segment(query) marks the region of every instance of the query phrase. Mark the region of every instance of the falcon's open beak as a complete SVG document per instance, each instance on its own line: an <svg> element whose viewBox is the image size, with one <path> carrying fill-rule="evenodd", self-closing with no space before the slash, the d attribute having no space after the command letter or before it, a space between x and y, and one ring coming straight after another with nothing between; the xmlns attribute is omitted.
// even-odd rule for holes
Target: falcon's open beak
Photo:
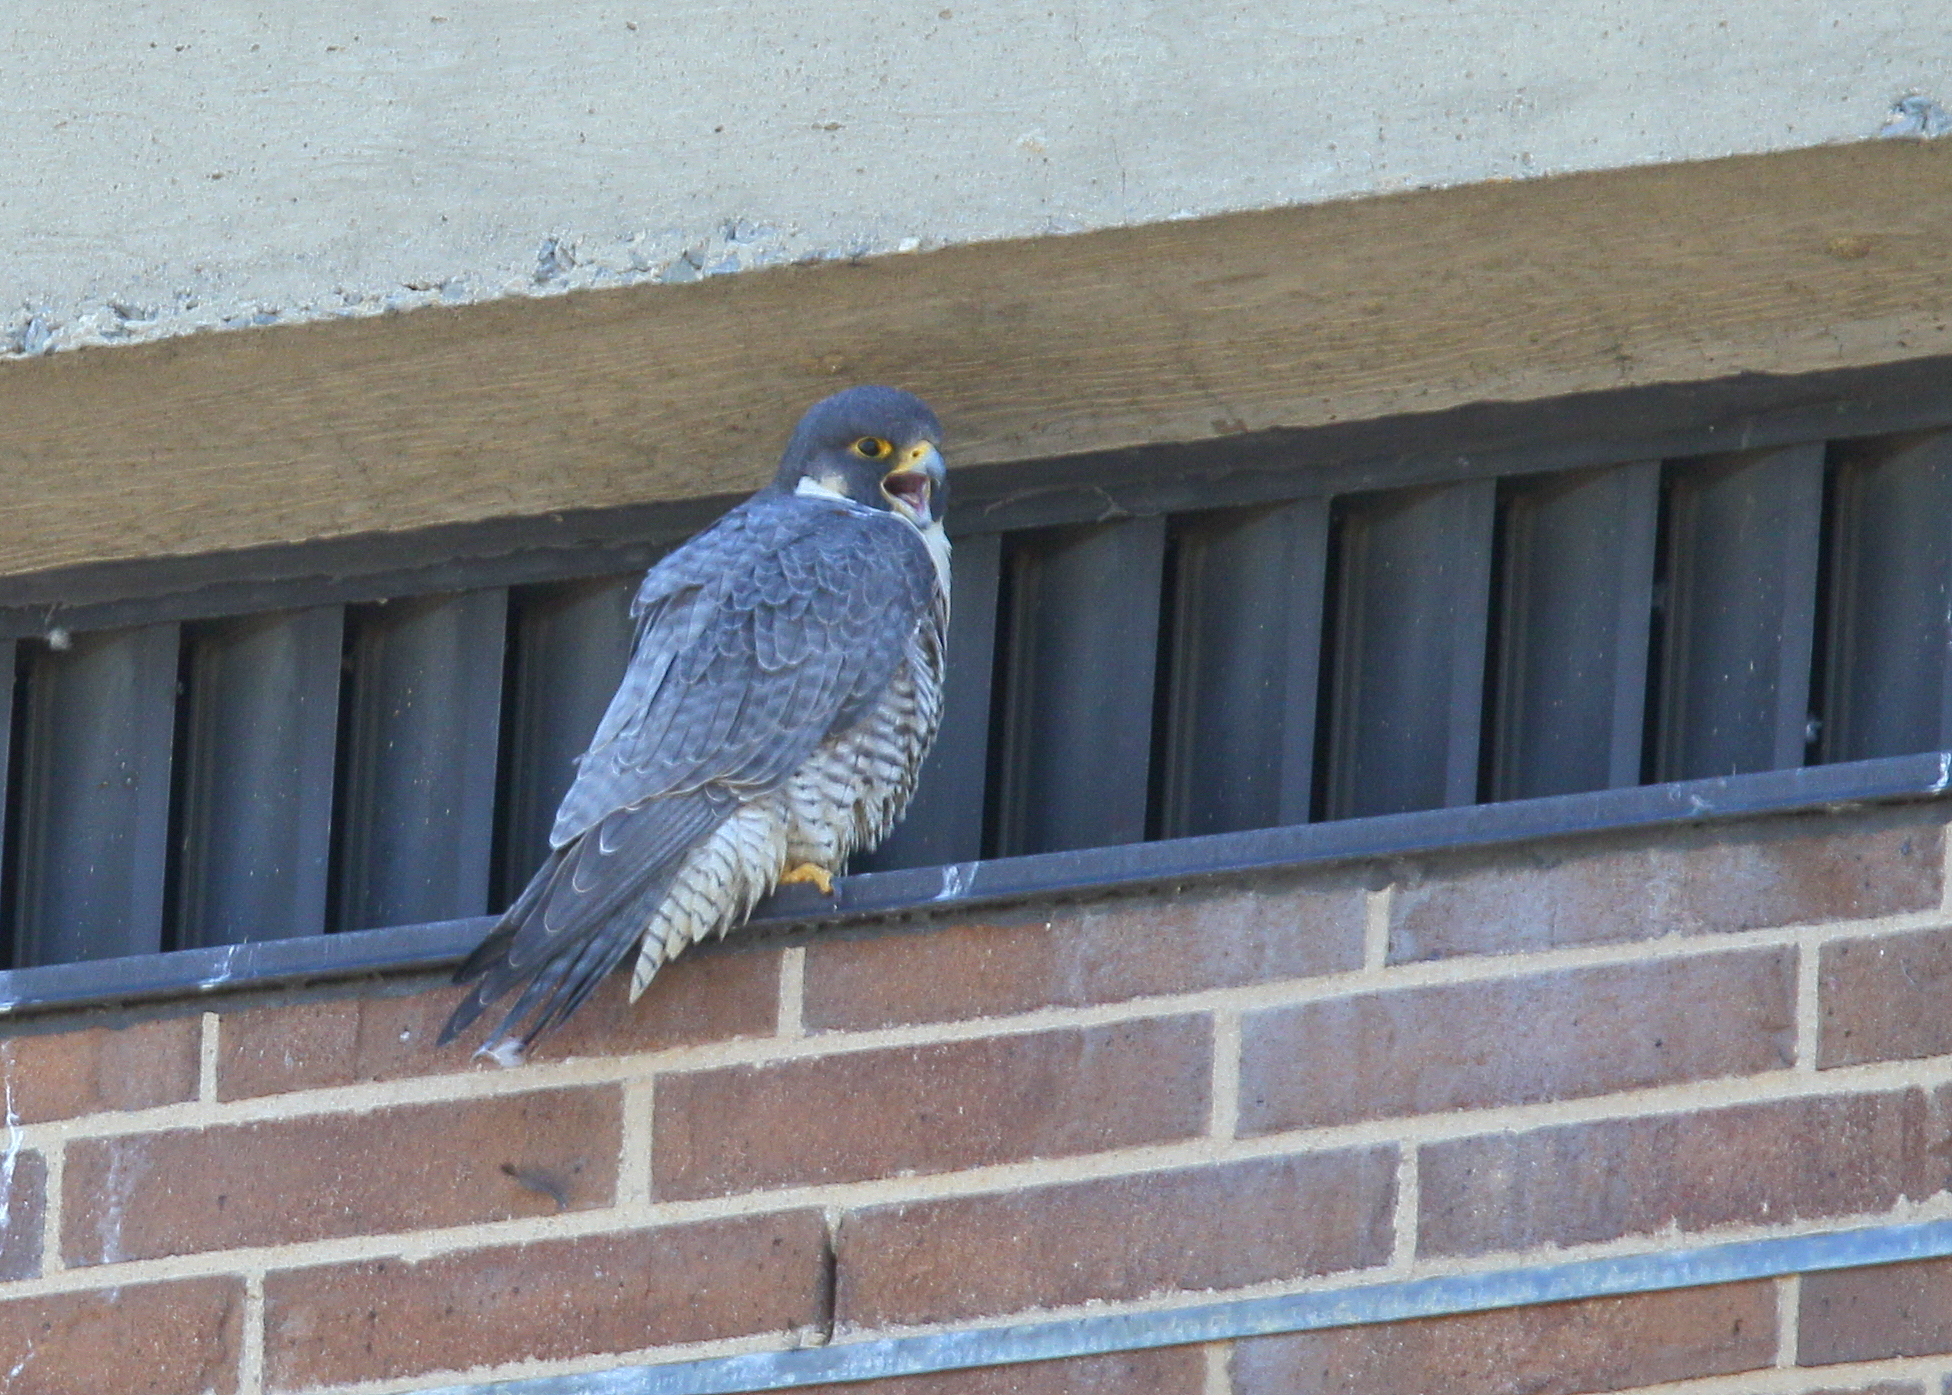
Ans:
<svg viewBox="0 0 1952 1395"><path fill-rule="evenodd" d="M896 509L909 518L917 527L925 528L937 521L936 506L946 483L946 467L936 446L923 441L903 452L901 464L883 478L882 489Z"/></svg>

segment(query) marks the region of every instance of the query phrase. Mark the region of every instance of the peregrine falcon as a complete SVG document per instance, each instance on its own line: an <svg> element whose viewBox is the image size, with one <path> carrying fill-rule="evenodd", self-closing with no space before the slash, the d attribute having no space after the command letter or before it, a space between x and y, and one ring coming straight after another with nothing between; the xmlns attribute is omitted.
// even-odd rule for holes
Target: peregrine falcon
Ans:
<svg viewBox="0 0 1952 1395"><path fill-rule="evenodd" d="M742 924L757 901L780 882L811 881L824 891L851 852L878 843L903 811L939 722L950 592L949 545L941 527L947 485L937 418L919 398L892 388L863 385L814 404L792 434L773 482L650 569L632 603L635 637L631 661L558 810L547 860L455 976L476 986L453 1011L438 1040L445 1045L518 984L525 986L482 1051L507 1064L576 1009L635 943L639 948L630 994L634 1002L663 963L692 943Z"/></svg>

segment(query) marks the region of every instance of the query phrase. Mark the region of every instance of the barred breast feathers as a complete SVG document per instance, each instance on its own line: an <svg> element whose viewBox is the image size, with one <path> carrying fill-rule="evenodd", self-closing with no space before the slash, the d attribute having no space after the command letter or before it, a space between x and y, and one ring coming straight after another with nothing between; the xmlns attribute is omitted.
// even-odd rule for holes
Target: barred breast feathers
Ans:
<svg viewBox="0 0 1952 1395"><path fill-rule="evenodd" d="M805 862L836 870L855 852L876 846L897 822L913 794L917 776L940 725L948 599L945 590L915 629L909 649L881 701L863 721L821 743L809 759L780 787L745 803L687 856L644 931L632 976L631 1001L638 999L662 965L691 944L726 933L742 923L788 867Z"/></svg>

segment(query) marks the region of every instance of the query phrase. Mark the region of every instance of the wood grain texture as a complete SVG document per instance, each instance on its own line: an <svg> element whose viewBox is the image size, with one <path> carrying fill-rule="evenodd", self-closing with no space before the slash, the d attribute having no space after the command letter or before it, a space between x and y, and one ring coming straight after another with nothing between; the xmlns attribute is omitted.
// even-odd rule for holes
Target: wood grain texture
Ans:
<svg viewBox="0 0 1952 1395"><path fill-rule="evenodd" d="M956 464L997 462L1621 387L1858 366L1952 352L1952 142L1868 144L1441 191L654 286L78 352L0 365L0 575L117 558L174 555L739 491L761 482L796 414L811 400L850 381L888 380L925 393L947 421Z"/></svg>

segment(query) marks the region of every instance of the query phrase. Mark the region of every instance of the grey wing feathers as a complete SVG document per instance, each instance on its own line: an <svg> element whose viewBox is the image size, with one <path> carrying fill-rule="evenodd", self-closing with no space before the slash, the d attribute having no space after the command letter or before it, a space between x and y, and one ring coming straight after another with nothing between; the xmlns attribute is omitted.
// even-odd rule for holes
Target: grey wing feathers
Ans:
<svg viewBox="0 0 1952 1395"><path fill-rule="evenodd" d="M518 1038L523 1049L574 1011L601 982L604 975L630 950L687 849L709 833L725 815L724 801L702 791L660 802L655 809L619 810L589 837L552 851L525 891L457 973L457 981L481 980L452 1015L440 1038L443 1043L469 1026L489 1004L525 980L529 981L498 1027L497 1037L510 1037L517 1023L530 1019Z"/></svg>
<svg viewBox="0 0 1952 1395"><path fill-rule="evenodd" d="M649 572L634 607L639 627L632 659L559 811L548 861L456 976L479 982L452 1015L440 1039L450 1040L514 985L529 981L496 1033L506 1038L525 1017L522 1046L567 1016L634 945L683 861L740 803L783 784L826 736L861 721L906 655L916 625L930 614L935 572L920 539L905 522L889 514L788 495L761 495L734 511Z"/></svg>
<svg viewBox="0 0 1952 1395"><path fill-rule="evenodd" d="M631 664L558 813L551 842L561 847L611 811L648 796L679 793L713 784L754 792L775 787L803 762L823 736L860 718L866 699L881 691L906 653L914 623L927 613L934 575L922 543L907 524L889 514L785 495L732 515L647 575L638 603L639 637Z"/></svg>

